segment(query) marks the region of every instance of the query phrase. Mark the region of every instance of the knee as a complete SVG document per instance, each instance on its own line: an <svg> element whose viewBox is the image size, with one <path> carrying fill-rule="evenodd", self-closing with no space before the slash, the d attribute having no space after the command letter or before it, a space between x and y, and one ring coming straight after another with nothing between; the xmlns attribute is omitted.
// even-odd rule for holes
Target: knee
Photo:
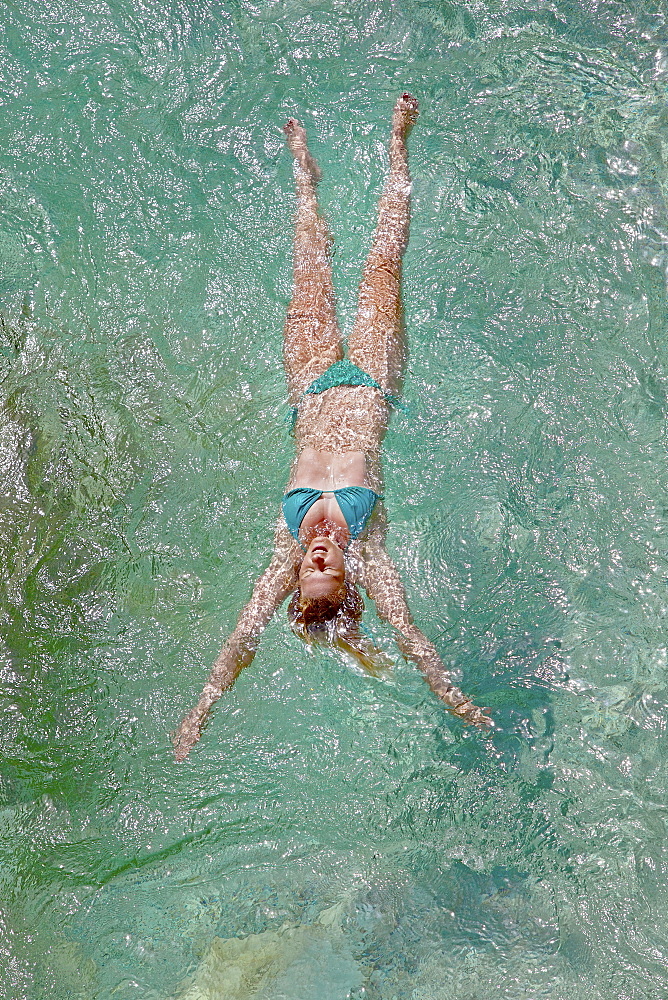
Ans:
<svg viewBox="0 0 668 1000"><path fill-rule="evenodd" d="M364 275L366 288L362 291L362 297L367 301L381 298L386 303L389 298L394 299L399 295L400 277L395 268L385 261L379 260L371 265Z"/></svg>

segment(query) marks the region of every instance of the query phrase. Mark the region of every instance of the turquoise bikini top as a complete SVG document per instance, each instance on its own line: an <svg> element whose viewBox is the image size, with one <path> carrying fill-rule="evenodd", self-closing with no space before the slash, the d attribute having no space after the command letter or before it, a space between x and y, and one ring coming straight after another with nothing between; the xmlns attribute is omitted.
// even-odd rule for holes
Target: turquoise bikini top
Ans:
<svg viewBox="0 0 668 1000"><path fill-rule="evenodd" d="M323 493L331 494L335 497L345 519L352 539L356 539L363 531L373 511L376 501L383 498L368 487L350 486L329 491L323 491L306 487L301 487L291 490L283 497L282 508L286 523L290 532L297 541L301 524L309 509L322 497Z"/></svg>

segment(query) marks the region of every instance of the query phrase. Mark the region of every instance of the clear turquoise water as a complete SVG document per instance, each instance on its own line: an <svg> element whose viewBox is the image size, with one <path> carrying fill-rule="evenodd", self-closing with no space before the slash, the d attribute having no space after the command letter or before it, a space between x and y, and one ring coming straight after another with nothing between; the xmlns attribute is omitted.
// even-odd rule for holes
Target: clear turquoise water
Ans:
<svg viewBox="0 0 668 1000"><path fill-rule="evenodd" d="M666 584L666 236L668 28L665 4L560 0L288 2L4 4L0 60L1 530L3 726L0 789L0 995L8 1000L174 998L205 960L213 941L291 928L304 947L243 997L402 1000L606 1000L662 998L668 994ZM490 742L446 716L370 611L366 620L396 665L384 679L367 678L329 653L308 654L277 615L251 668L221 705L191 761L175 768L167 735L188 708L267 555L290 454L280 359L281 323L290 287L291 170L279 127L290 114L304 119L325 174L320 193L338 242L335 268L342 322L348 330L385 164L386 122L397 92L409 88L423 109L411 141L415 210L404 281L411 351L405 394L414 416L396 418L386 441L390 541L417 616L467 690L492 708L498 727ZM214 977L207 997L242 997Z"/></svg>

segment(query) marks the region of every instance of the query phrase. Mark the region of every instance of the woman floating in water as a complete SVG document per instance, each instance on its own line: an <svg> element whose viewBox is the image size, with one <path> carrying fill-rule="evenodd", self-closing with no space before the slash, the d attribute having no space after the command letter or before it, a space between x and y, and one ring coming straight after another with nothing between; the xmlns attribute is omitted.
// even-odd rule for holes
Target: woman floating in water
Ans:
<svg viewBox="0 0 668 1000"><path fill-rule="evenodd" d="M400 291L402 257L408 238L410 181L405 140L417 115L417 100L404 93L394 108L389 148L390 170L380 202L377 227L360 286L357 316L348 343L348 360L344 360L334 301L327 226L318 213L315 188L320 172L307 147L304 128L292 118L283 128L294 159L297 194L294 254L294 288L284 331L284 362L295 419L296 458L283 502L271 563L257 582L233 632L215 662L196 707L184 719L174 737L176 760L184 759L198 739L211 707L254 657L261 634L279 605L291 594L288 615L293 629L305 638L324 639L369 661L370 649L359 628L364 604L356 586L361 585L375 602L378 614L397 630L397 642L403 654L417 664L434 693L456 714L468 722L489 726L491 720L452 683L435 647L413 623L399 575L385 548L386 518L382 503L381 442L387 426L390 407L398 401L404 359Z"/></svg>

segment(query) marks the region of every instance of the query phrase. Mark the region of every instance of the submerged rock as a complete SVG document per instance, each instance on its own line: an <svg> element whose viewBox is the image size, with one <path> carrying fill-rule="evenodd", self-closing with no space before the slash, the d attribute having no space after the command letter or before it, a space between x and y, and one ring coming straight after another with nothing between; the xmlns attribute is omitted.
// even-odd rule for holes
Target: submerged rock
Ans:
<svg viewBox="0 0 668 1000"><path fill-rule="evenodd" d="M342 905L323 911L315 923L298 925L285 924L278 931L269 931L241 938L215 938L196 973L177 996L179 1000L312 1000L314 989L325 990L328 1000L347 1000L353 991L363 985L362 971L350 951L341 931Z"/></svg>

